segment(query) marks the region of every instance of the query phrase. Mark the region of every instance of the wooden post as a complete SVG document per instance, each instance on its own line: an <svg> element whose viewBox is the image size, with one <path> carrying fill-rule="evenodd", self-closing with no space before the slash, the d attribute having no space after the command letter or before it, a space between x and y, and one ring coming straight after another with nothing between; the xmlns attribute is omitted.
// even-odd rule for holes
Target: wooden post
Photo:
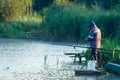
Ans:
<svg viewBox="0 0 120 80"><path fill-rule="evenodd" d="M78 54L79 62L80 64L82 62L81 58L81 54Z"/></svg>

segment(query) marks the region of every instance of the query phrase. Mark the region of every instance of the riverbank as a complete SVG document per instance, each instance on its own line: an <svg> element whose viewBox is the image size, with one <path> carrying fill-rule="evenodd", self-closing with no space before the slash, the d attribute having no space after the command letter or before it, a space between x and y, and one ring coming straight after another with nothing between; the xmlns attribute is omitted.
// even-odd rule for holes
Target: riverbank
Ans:
<svg viewBox="0 0 120 80"><path fill-rule="evenodd" d="M57 45L69 46L73 47L71 46L77 45L75 46L84 45L89 45L89 43L84 41L74 42L60 41L51 41L41 40L28 38L8 38L0 37L0 40L19 40L32 41L40 42L45 43Z"/></svg>

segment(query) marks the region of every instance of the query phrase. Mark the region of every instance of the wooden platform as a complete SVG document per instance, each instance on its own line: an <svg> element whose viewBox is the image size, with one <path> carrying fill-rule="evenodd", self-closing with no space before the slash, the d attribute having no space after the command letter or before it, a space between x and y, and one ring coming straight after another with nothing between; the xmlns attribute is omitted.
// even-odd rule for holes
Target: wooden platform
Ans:
<svg viewBox="0 0 120 80"><path fill-rule="evenodd" d="M78 62L76 60L76 58L79 58L79 63L83 62L82 61L82 59L80 58L84 57L82 53L65 53L63 54L67 55L71 57L74 57L74 63Z"/></svg>
<svg viewBox="0 0 120 80"><path fill-rule="evenodd" d="M101 75L103 73L101 71L97 71L96 69L96 71L90 70L75 70L75 76L88 76L97 75Z"/></svg>

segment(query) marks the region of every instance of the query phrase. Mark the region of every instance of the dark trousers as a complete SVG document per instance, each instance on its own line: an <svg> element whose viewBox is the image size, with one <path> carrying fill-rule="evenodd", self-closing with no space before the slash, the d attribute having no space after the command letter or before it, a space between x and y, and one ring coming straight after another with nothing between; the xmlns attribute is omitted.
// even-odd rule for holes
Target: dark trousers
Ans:
<svg viewBox="0 0 120 80"><path fill-rule="evenodd" d="M95 60L97 60L97 53L98 49L94 48L91 49L92 58Z"/></svg>

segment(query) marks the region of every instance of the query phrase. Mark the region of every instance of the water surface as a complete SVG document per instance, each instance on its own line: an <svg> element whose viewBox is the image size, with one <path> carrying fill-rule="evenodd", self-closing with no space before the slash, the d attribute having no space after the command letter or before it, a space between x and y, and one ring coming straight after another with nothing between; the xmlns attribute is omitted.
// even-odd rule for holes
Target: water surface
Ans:
<svg viewBox="0 0 120 80"><path fill-rule="evenodd" d="M7 80L28 80L26 79L33 80L71 80L114 80L119 80L119 77L117 76L112 75L94 76L83 76L77 77L73 74L75 73L74 70L82 68L81 67L81 65L77 64L73 64L73 59L69 57L64 55L65 52L81 52L86 50L82 48L79 48L75 49L71 46L67 46L67 44L65 43L55 43L39 41L30 40L14 39L0 39L0 75L0 79Z"/></svg>

